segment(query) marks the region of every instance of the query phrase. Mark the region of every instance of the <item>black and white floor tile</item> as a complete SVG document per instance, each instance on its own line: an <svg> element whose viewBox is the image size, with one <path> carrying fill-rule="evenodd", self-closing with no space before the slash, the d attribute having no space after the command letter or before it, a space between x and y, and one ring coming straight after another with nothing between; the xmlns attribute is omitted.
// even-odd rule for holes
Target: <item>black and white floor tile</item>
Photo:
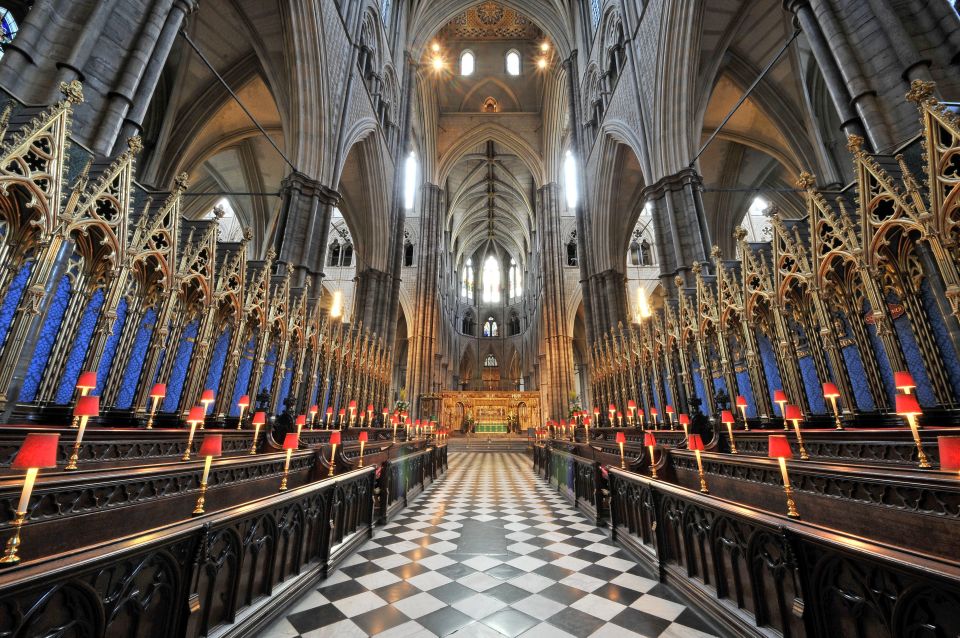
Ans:
<svg viewBox="0 0 960 638"><path fill-rule="evenodd" d="M264 638L363 638L376 635L385 638L428 638L432 636L554 638L586 637L607 638L701 638L713 635L711 627L666 588L654 580L535 474L526 455L505 453L451 453L448 474L431 487L330 576L263 633Z"/></svg>

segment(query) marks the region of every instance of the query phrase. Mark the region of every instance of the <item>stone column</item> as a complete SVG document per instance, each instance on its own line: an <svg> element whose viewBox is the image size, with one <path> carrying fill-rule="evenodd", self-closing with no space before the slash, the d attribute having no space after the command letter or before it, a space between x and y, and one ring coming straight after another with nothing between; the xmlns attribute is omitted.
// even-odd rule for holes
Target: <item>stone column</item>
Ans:
<svg viewBox="0 0 960 638"><path fill-rule="evenodd" d="M340 194L299 172L293 172L284 179L281 190L282 200L279 223L274 248L278 256L277 262L293 266L291 288L301 288L309 278L311 290L320 290L332 212L340 200Z"/></svg>
<svg viewBox="0 0 960 638"><path fill-rule="evenodd" d="M660 277L663 288L673 294L677 293L674 279L677 275L683 278L685 286L693 287L694 283L690 270L693 263L709 260L711 244L703 207L700 201L701 178L695 170L687 168L674 175L663 178L646 190L646 198L652 202L652 215L656 236L657 250L660 257Z"/></svg>
<svg viewBox="0 0 960 638"><path fill-rule="evenodd" d="M538 191L536 220L540 242L540 264L543 286L542 309L542 347L545 355L541 391L542 401L553 418L566 417L569 397L574 387L573 366L573 338L569 332L564 311L565 307L564 274L561 260L563 248L560 226L560 188L555 182L544 186Z"/></svg>
<svg viewBox="0 0 960 638"><path fill-rule="evenodd" d="M407 385L411 416L419 417L419 396L430 391L433 379L433 356L439 348L436 332L440 310L438 291L440 256L443 248L441 244L445 201L443 190L438 185L426 184L421 188L420 205L420 246L414 307L414 316L409 340L408 379Z"/></svg>
<svg viewBox="0 0 960 638"><path fill-rule="evenodd" d="M863 127L859 117L851 106L851 98L840 70L814 14L808 0L785 0L784 5L787 10L792 12L797 16L797 20L807 39L841 121L841 127L846 135L855 134L864 137Z"/></svg>

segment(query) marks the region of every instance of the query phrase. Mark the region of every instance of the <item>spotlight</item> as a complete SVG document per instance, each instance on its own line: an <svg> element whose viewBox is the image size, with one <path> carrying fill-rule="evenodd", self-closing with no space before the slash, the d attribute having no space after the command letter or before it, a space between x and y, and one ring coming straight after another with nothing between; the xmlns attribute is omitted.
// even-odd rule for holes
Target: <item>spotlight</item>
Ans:
<svg viewBox="0 0 960 638"><path fill-rule="evenodd" d="M440 47L439 43L435 42L431 45L431 50L435 53L439 53L441 47Z"/></svg>
<svg viewBox="0 0 960 638"><path fill-rule="evenodd" d="M546 69L548 63L546 59L544 58L540 58L537 60L537 64L538 68L542 69Z"/></svg>
<svg viewBox="0 0 960 638"><path fill-rule="evenodd" d="M550 44L546 41L542 43L541 42L540 49L542 52L548 52L550 49Z"/></svg>
<svg viewBox="0 0 960 638"><path fill-rule="evenodd" d="M435 56L432 63L435 71L441 71L444 67L444 62L442 58L438 56Z"/></svg>

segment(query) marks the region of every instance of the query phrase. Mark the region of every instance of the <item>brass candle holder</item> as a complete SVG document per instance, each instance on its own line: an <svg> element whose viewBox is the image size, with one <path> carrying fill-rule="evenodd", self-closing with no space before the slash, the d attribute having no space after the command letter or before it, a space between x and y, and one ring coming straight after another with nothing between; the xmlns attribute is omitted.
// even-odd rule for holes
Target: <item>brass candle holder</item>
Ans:
<svg viewBox="0 0 960 638"><path fill-rule="evenodd" d="M768 454L772 459L777 457L782 476L787 506L787 515L792 518L799 518L799 514L792 496L793 492L792 490L786 465L786 459L792 458L793 454L786 436L780 435L770 435L768 439Z"/></svg>
<svg viewBox="0 0 960 638"><path fill-rule="evenodd" d="M200 485L200 493L195 508L192 513L194 516L204 514L205 498L208 484L208 480L213 458L221 456L222 452L222 434L209 434L205 436L198 454L205 459L204 467Z"/></svg>
<svg viewBox="0 0 960 638"><path fill-rule="evenodd" d="M906 419L911 430L918 453L918 466L921 468L930 468L931 465L923 449L919 433L919 428L917 422L917 418L922 412L915 394L900 394L896 396L896 412Z"/></svg>
<svg viewBox="0 0 960 638"><path fill-rule="evenodd" d="M79 398L75 404L74 413L74 417L79 418L79 423L77 435L67 464L64 470L76 470L78 467L79 454L83 437L89 417L95 417L99 415L99 397L92 395L86 395Z"/></svg>
<svg viewBox="0 0 960 638"><path fill-rule="evenodd" d="M704 449L704 445L701 437L699 434L693 433L688 438L688 449L694 451L697 463L700 486L700 491L703 493L710 493L705 479L705 475L702 462L701 453Z"/></svg>
<svg viewBox="0 0 960 638"><path fill-rule="evenodd" d="M735 401L737 408L740 410L744 424L744 430L749 432L749 425L747 417L747 413L748 403L746 398L742 395L738 395Z"/></svg>
<svg viewBox="0 0 960 638"><path fill-rule="evenodd" d="M166 396L166 384L158 383L153 386L153 387L150 393L151 405L146 426L146 429L152 429L156 412L160 404Z"/></svg>
<svg viewBox="0 0 960 638"><path fill-rule="evenodd" d="M260 429L266 422L266 417L265 412L260 411L255 413L252 422L254 427L254 431L251 448L249 454L252 455L256 454L258 438Z"/></svg>
<svg viewBox="0 0 960 638"><path fill-rule="evenodd" d="M802 460L809 460L809 456L805 448L800 426L800 422L803 417L801 412L799 406L791 404L786 407L786 419L792 422L798 441L800 456Z"/></svg>
<svg viewBox="0 0 960 638"><path fill-rule="evenodd" d="M657 479L657 476L654 451L657 444L655 437L652 431L647 431L644 436L644 445L649 448L651 474L652 478Z"/></svg>
<svg viewBox="0 0 960 638"><path fill-rule="evenodd" d="M838 408L837 400L840 396L840 392L835 384L831 382L827 382L822 385L824 397L830 400L835 421L835 426L837 430L842 430L843 428Z"/></svg>
<svg viewBox="0 0 960 638"><path fill-rule="evenodd" d="M330 468L329 466L328 478L334 476L335 472L335 467L336 451L337 445L339 445L341 441L341 434L338 430L331 433L329 442L331 445Z"/></svg>
<svg viewBox="0 0 960 638"><path fill-rule="evenodd" d="M285 459L283 472L279 491L284 491L288 489L288 479L289 469L292 453L299 445L299 436L295 433L287 433L284 440L282 448L285 452Z"/></svg>
<svg viewBox="0 0 960 638"><path fill-rule="evenodd" d="M359 462L358 467L363 467L363 459L365 446L368 440L368 432L365 430L360 432L358 439L360 445Z"/></svg>
<svg viewBox="0 0 960 638"><path fill-rule="evenodd" d="M237 425L237 430L242 429L243 420L245 411L249 408L250 404L250 399L248 395L244 395L240 397L238 402L239 414Z"/></svg>
<svg viewBox="0 0 960 638"><path fill-rule="evenodd" d="M202 424L205 416L204 408L201 406L195 406L191 408L187 418L187 423L189 424L190 428L185 452L182 458L183 461L189 461L191 457L192 445L196 429L197 429L199 424Z"/></svg>
<svg viewBox="0 0 960 638"><path fill-rule="evenodd" d="M39 470L56 467L56 459L60 434L47 434L29 433L10 466L12 470L26 470L21 494L11 526L13 530L13 536L7 541L4 554L0 561L0 566L10 566L18 564L21 560L18 553L21 542L21 534L29 509L29 502Z"/></svg>
<svg viewBox="0 0 960 638"><path fill-rule="evenodd" d="M732 412L728 410L723 410L721 413L721 421L727 428L731 449L731 453L736 454L737 452L733 431L734 419Z"/></svg>

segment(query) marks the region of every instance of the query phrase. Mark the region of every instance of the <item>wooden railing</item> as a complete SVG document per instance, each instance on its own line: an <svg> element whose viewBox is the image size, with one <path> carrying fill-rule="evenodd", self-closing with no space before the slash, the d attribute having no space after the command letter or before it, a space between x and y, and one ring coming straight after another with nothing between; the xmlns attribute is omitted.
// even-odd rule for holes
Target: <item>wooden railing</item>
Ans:
<svg viewBox="0 0 960 638"><path fill-rule="evenodd" d="M655 565L664 581L677 587L727 625L732 635L834 638L898 638L960 635L960 567L955 563L795 521L640 475L609 469L611 527L616 540Z"/></svg>
<svg viewBox="0 0 960 638"><path fill-rule="evenodd" d="M572 453L543 446L534 446L540 449L540 459L549 480L577 506L589 516L596 524L600 525L606 513L605 497L601 490L600 463L594 460L584 458Z"/></svg>
<svg viewBox="0 0 960 638"><path fill-rule="evenodd" d="M87 550L27 564L0 577L0 636L94 636L98 637L252 635L270 619L270 613L313 584L371 535L373 517L374 468L366 468L221 511L156 529L142 535L124 538Z"/></svg>

